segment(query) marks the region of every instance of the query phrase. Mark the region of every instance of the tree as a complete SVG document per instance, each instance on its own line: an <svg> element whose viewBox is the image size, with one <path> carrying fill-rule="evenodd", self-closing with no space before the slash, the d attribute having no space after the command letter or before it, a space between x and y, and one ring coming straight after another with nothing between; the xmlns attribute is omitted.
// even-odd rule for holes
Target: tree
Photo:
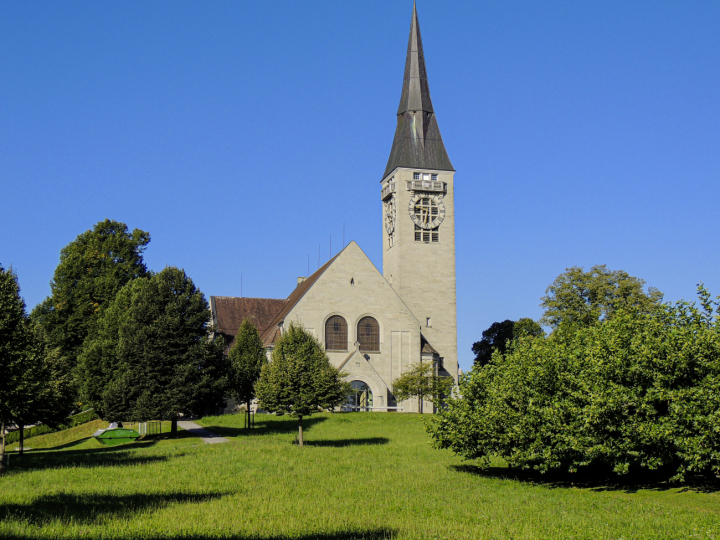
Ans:
<svg viewBox="0 0 720 540"><path fill-rule="evenodd" d="M246 318L242 323L236 336L235 341L228 354L231 368L230 385L230 394L235 398L237 402L246 404L246 412L248 420L247 425L250 429L250 403L255 397L255 385L260 376L262 368L267 362L265 351L257 328Z"/></svg>
<svg viewBox="0 0 720 540"><path fill-rule="evenodd" d="M632 308L646 312L656 307L662 302L663 294L658 290L651 287L646 294L644 290L645 281L632 276L623 270L611 271L604 265L596 265L586 272L580 267L567 268L547 289L541 304L545 311L540 323L557 329L562 323L589 326L601 321L609 320L617 310Z"/></svg>
<svg viewBox="0 0 720 540"><path fill-rule="evenodd" d="M462 378L458 395L452 397L429 430L437 447L449 448L469 459L478 459L484 467L492 456L501 456L509 465L544 472L562 467L571 471L603 465L622 475L635 468L654 470L665 468L673 471L675 480L681 480L688 474L720 474L720 338L720 312L705 289L699 288L701 308L682 302L645 311L636 305L616 310L606 322L589 326L561 325L549 337L515 341L503 357L498 351L485 369L473 370Z"/></svg>
<svg viewBox="0 0 720 540"><path fill-rule="evenodd" d="M66 357L62 356L57 348L52 350L46 342L43 329L26 319L21 329L23 345L23 355L21 369L22 376L16 381L11 414L13 422L19 430L19 454L22 455L24 450L24 426L39 423L56 426L63 422L72 410L74 400L72 371Z"/></svg>
<svg viewBox="0 0 720 540"><path fill-rule="evenodd" d="M333 367L319 342L301 327L292 322L277 342L272 354L272 361L262 367L261 375L255 386L255 391L261 407L280 416L285 414L298 419L298 440L300 447L304 445L302 419L322 410L333 409L345 402L351 391L350 384L344 380L346 374Z"/></svg>
<svg viewBox="0 0 720 540"><path fill-rule="evenodd" d="M2 441L0 445L0 473L4 472L5 456L5 434L6 428L12 421L12 411L16 398L17 386L22 379L22 363L24 354L25 342L23 328L26 319L24 302L20 296L20 290L16 274L11 270L5 270L0 264L0 426Z"/></svg>
<svg viewBox="0 0 720 540"><path fill-rule="evenodd" d="M80 357L83 396L94 405L101 417L107 420L143 421L152 420L172 420L175 433L178 414L197 415L222 408L229 375L229 364L224 354L223 338L211 339L210 334L210 313L206 299L185 272L172 266L157 274L131 281L120 290L115 299L100 315L95 334L85 342Z"/></svg>
<svg viewBox="0 0 720 540"><path fill-rule="evenodd" d="M490 362L493 352L496 350L504 355L507 349L509 342L520 337L537 337L545 334L540 325L536 322L529 318L522 318L517 321L506 320L501 322L495 322L486 330L482 334L482 340L474 343L472 347L472 351L476 356L474 363L475 366L482 367L486 365Z"/></svg>
<svg viewBox="0 0 720 540"><path fill-rule="evenodd" d="M31 323L25 314L25 304L21 297L16 274L0 266L0 432L2 439L0 445L0 474L4 467L5 429L15 424L20 430L20 455L23 451L23 426L30 423L53 423L61 421L69 411L72 402L67 399L70 373L56 351L48 351L41 329Z"/></svg>
<svg viewBox="0 0 720 540"><path fill-rule="evenodd" d="M150 240L150 234L136 228L130 233L126 224L106 219L79 236L61 250L60 260L51 283L51 295L33 310L32 318L43 326L51 347L59 347L62 354L75 366L83 342L90 332L92 326L105 307L113 301L118 291L129 281L147 275L147 269L141 256Z"/></svg>
<svg viewBox="0 0 720 540"><path fill-rule="evenodd" d="M498 350L501 354L505 353L508 341L513 339L514 322L510 320L493 323L488 329L482 332L482 339L472 345L472 350L476 357L474 361L475 366L481 367L489 363L494 350Z"/></svg>
<svg viewBox="0 0 720 540"><path fill-rule="evenodd" d="M423 363L410 364L408 371L393 381L393 392L396 398L401 401L414 397L418 397L418 408L420 413L423 413L423 401L427 399L433 402L438 402L447 397L449 394L454 382L451 377L441 376L437 375L435 365L429 362Z"/></svg>

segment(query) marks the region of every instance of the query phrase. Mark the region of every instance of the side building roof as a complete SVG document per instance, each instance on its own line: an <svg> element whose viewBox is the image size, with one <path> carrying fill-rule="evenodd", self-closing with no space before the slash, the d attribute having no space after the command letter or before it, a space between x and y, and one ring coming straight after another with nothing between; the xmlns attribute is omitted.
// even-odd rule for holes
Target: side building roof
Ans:
<svg viewBox="0 0 720 540"><path fill-rule="evenodd" d="M255 325L261 335L268 327L274 318L283 308L288 303L286 299L255 298L216 296L210 296L210 303L213 319L213 323L216 327L217 331L225 336L229 348L232 344L242 321L248 318Z"/></svg>

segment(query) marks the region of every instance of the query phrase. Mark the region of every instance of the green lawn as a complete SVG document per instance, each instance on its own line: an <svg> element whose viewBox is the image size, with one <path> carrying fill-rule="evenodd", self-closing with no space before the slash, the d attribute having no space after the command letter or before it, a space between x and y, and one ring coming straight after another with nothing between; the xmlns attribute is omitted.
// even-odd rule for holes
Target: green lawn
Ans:
<svg viewBox="0 0 720 540"><path fill-rule="evenodd" d="M713 485L695 489L672 487L664 484L620 487L589 482L573 485L569 479L516 478L514 473L501 465L485 473L445 451L431 449L419 415L355 413L319 415L305 421L307 445L303 450L294 444L297 421L258 414L258 428L248 435L242 428L242 416L211 417L198 422L232 440L225 444L205 445L183 432L177 440L151 440L108 449L89 438L52 449L29 452L25 457L12 456L9 474L0 479L0 538L224 538L379 539L486 538L490 539L571 538L633 539L650 538L720 538L720 494Z"/></svg>

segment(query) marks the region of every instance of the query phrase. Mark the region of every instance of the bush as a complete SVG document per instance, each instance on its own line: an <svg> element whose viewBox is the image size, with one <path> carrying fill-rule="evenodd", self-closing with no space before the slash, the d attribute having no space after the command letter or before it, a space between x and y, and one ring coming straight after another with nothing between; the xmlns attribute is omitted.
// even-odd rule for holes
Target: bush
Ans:
<svg viewBox="0 0 720 540"><path fill-rule="evenodd" d="M720 324L713 314L713 304L704 288L699 288L702 309L686 302L660 306L650 312L620 311L609 321L589 327L561 326L549 338L521 339L512 344L505 357L497 352L488 366L473 370L461 380L460 395L450 399L447 407L428 428L436 445L488 465L490 456L501 456L510 465L542 472L563 467L571 471L604 464L621 474L638 467L652 470L672 466L674 480L682 480L687 473L720 473Z"/></svg>
<svg viewBox="0 0 720 540"><path fill-rule="evenodd" d="M64 430L89 422L98 418L93 408L68 417L66 421L55 427L43 424L24 429L24 438L28 439L32 437ZM6 436L6 444L18 442L20 438L20 430L10 432Z"/></svg>

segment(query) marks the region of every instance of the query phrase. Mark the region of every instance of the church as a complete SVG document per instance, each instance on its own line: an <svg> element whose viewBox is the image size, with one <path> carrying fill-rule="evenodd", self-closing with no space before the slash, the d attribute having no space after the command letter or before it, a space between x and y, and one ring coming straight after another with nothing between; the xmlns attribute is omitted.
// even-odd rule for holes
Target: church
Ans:
<svg viewBox="0 0 720 540"><path fill-rule="evenodd" d="M379 271L355 242L351 242L312 275L298 278L296 288L284 299L211 296L210 302L214 326L231 344L243 319L249 319L258 328L268 355L288 324L295 321L318 339L333 365L348 373L354 392L347 407L352 410L418 412L417 399L398 402L392 393L393 383L412 364L432 362L438 374L458 380L454 204L454 170L444 146L431 100L416 7L414 5L396 129L388 161L379 185L379 202L382 206L383 270ZM433 411L432 404L426 403L423 411Z"/></svg>

